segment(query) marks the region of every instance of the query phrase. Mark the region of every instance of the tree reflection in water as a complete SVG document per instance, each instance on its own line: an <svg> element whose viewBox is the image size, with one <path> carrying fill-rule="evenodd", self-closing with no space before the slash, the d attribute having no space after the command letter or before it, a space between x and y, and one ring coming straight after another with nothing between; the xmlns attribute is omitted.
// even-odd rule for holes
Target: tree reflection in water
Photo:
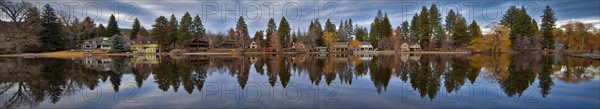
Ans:
<svg viewBox="0 0 600 109"><path fill-rule="evenodd" d="M495 81L507 96L522 96L524 91L533 86L540 89L542 97L548 96L556 80L571 84L577 84L583 82L590 81L599 75L600 61L589 65L589 60L555 55L525 54L506 54L440 55L417 54L377 55L351 55L300 54L296 55L254 55L232 56L190 56L173 58L165 57L147 56L142 59L138 57L91 57L79 60L74 60L39 58L35 59L19 58L0 58L0 94L2 98L2 108L35 107L41 102L47 101L51 103L55 103L80 90L95 90L101 82L110 82L115 92L124 87L121 82L124 75L133 75L137 87L142 87L144 82L151 76L158 89L165 91L172 90L176 93L181 86L189 94L202 91L206 79L215 74L226 75L236 78L241 89L245 88L251 73L256 73L261 76L266 76L268 83L274 88L278 82L284 89L290 82L291 78L299 78L306 77L313 85L318 86L324 77L326 85L330 85L335 81L339 81L343 85L352 85L353 80L369 76L378 94L385 93L389 84L392 79L396 78L408 84L419 93L420 97L434 99L444 88L446 93L458 92L466 84L474 84L478 78Z"/></svg>

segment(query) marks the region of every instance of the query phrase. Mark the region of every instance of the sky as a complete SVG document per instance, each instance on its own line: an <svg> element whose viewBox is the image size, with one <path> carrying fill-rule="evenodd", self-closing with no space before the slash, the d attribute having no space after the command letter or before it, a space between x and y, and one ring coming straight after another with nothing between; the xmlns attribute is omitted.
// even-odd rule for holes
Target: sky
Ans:
<svg viewBox="0 0 600 109"><path fill-rule="evenodd" d="M142 26L150 30L156 18L163 15L168 18L173 14L179 21L185 12L189 12L192 16L199 15L207 31L214 33L225 32L230 28L234 28L238 18L242 15L248 25L250 33L260 30L266 30L268 18L274 18L277 24L284 15L294 30L306 31L311 20L319 19L323 26L327 18L339 26L340 21L351 19L355 25L369 27L378 10L385 12L389 17L393 27L399 26L404 21L410 21L413 15L421 10L422 6L430 7L434 2L441 10L440 12L444 18L450 9L461 13L469 23L475 20L482 28L484 32L488 30L490 24L498 22L509 7L514 5L520 7L524 5L530 16L540 23L542 14L546 6L550 6L555 11L558 25L564 24L571 21L579 21L585 23L591 23L600 29L600 0L542 0L538 1L518 0L447 0L439 1L373 0L299 0L295 1L273 0L59 0L24 0L40 7L48 3L57 10L69 13L81 19L87 15L96 20L96 24L106 25L111 14L116 16L120 28L131 28L132 23L135 18L139 19ZM2 13L0 19L7 20L6 16Z"/></svg>

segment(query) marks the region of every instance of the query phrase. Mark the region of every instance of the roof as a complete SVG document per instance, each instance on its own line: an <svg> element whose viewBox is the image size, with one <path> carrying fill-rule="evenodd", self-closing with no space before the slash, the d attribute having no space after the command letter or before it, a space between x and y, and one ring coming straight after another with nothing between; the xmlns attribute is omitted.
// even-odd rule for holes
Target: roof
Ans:
<svg viewBox="0 0 600 109"><path fill-rule="evenodd" d="M88 39L83 41L83 43L87 43L91 41L93 42L91 43L98 44L111 44L112 40L111 39L113 38L109 37L93 37L95 38Z"/></svg>
<svg viewBox="0 0 600 109"><path fill-rule="evenodd" d="M373 45L369 42L361 42L361 45Z"/></svg>

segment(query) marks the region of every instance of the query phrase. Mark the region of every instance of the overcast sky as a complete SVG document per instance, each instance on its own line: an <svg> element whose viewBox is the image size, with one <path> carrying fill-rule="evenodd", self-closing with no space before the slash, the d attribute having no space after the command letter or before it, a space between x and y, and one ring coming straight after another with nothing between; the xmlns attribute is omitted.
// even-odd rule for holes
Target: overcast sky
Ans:
<svg viewBox="0 0 600 109"><path fill-rule="evenodd" d="M89 16L95 19L97 24L106 24L110 15L114 13L119 21L119 28L131 28L132 23L134 18L138 18L143 26L149 29L159 15L169 18L172 14L176 15L178 22L185 12L189 12L192 16L199 15L202 19L204 25L207 30L214 33L227 31L226 29L235 27L238 16L244 16L249 27L249 31L253 33L258 30L265 30L267 26L267 20L272 17L278 22L284 15L291 24L292 28L297 29L306 30L310 21L319 18L322 24L327 19L331 19L338 26L340 20L352 19L354 24L361 26L369 27L379 9L387 13L391 21L393 27L399 26L405 20L410 21L413 15L421 10L421 6L425 6L430 7L432 3L436 3L441 10L441 13L444 17L450 9L457 10L470 22L475 19L485 31L486 26L494 22L498 22L507 9L512 5L525 6L530 16L540 22L543 9L548 5L555 10L559 25L571 21L580 21L586 23L593 23L596 27L600 27L600 0L545 0L541 1L509 0L459 0L429 1L425 2L421 1L377 0L346 0L342 1L332 0L327 0L313 1L309 0L293 1L271 0L154 0L63 0L59 1L47 0L31 0L31 2L39 6L49 3L59 10L72 13L81 19L85 16ZM7 19L4 14L1 19Z"/></svg>

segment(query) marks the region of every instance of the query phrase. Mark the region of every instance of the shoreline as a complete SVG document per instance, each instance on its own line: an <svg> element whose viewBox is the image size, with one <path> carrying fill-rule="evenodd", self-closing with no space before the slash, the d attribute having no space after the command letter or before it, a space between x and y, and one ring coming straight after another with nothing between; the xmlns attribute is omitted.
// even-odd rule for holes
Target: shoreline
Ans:
<svg viewBox="0 0 600 109"><path fill-rule="evenodd" d="M201 52L183 53L182 55L190 56L194 56L196 55L200 56L204 55L208 56L213 55L283 55L306 54L340 54L363 55L382 55L405 54L503 54L526 53L534 53L557 54L562 54L567 56L600 60L600 55L587 55L580 52L568 52L546 51L517 52L490 53L485 53L465 51L460 52L438 51L412 51L408 52L394 51L356 51L354 52L242 52L244 53L236 52ZM28 58L63 58L68 59L90 57L96 57L119 56L132 56L155 55L173 55L168 53L152 54L146 54L124 53L98 53L92 54L76 52L72 53L59 53L49 52L47 53L33 53L11 54L0 54L0 58L9 58L13 57Z"/></svg>

